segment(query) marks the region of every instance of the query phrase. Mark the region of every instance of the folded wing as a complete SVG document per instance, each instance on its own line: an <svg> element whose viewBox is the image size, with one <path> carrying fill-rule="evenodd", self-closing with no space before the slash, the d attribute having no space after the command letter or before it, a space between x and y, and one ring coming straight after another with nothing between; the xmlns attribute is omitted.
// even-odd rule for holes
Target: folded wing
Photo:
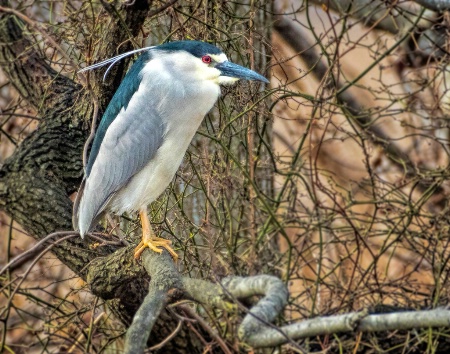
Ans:
<svg viewBox="0 0 450 354"><path fill-rule="evenodd" d="M94 161L90 161L88 174L84 182L84 189L80 189L80 196L77 210L74 210L74 223L82 236L93 227L110 199L117 192L154 157L163 140L165 127L159 114L153 109L154 105L149 102L148 92L138 89L129 102L126 108L124 107L108 127L99 148Z"/></svg>

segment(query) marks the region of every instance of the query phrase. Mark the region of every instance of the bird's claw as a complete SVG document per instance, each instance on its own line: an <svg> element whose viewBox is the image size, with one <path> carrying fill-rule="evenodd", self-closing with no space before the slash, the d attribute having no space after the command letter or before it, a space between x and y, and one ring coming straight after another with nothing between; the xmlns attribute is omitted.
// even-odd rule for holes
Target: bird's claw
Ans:
<svg viewBox="0 0 450 354"><path fill-rule="evenodd" d="M151 237L153 238L142 239L138 246L136 247L134 255L134 259L139 259L143 251L148 247L153 251L161 254L163 250L159 247L166 249L171 255L175 262L178 260L178 256L175 252L170 246L172 242L166 239L158 237Z"/></svg>

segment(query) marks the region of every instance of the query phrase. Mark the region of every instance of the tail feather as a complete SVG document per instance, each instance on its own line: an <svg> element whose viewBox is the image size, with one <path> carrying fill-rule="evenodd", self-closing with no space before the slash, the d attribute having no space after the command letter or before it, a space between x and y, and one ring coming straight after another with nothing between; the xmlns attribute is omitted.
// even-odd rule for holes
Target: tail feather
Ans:
<svg viewBox="0 0 450 354"><path fill-rule="evenodd" d="M86 231L87 230L80 230L79 223L79 208L80 204L83 194L86 182L86 179L83 179L83 180L78 191L76 198L74 202L73 208L72 223L74 230L80 232L81 237L83 238Z"/></svg>
<svg viewBox="0 0 450 354"><path fill-rule="evenodd" d="M101 203L96 202L96 194L92 191L87 182L86 179L83 179L74 203L73 210L72 222L74 230L78 231L82 238L96 225L101 218L108 203L115 193L113 193Z"/></svg>

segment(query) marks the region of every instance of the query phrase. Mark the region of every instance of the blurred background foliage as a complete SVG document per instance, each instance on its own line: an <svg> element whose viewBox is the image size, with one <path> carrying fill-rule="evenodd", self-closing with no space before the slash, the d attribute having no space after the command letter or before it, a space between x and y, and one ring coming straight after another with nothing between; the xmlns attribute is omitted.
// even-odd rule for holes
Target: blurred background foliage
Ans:
<svg viewBox="0 0 450 354"><path fill-rule="evenodd" d="M269 76L272 84L266 88L244 82L224 90L218 104L206 117L169 189L151 206L151 219L157 231L173 238L180 257L179 270L191 276L215 280L227 275L275 274L289 285L291 301L280 323L364 309L390 311L394 309L417 309L448 305L449 293L448 153L449 149L448 14L431 11L412 1L252 1L152 1L151 12L139 34L123 44L136 48L158 44L168 40L191 39L210 41L221 47L230 59ZM0 278L0 352L35 353L45 352L100 353L121 352L125 328L108 311L102 300L91 295L87 285L48 252L27 272L28 264ZM23 15L20 25L33 40L33 45L59 73L80 82L75 70L99 61L97 50L112 23L121 21L117 8L129 6L126 1L14 1L1 4ZM309 351L340 352L439 352L450 332L425 330L377 335L327 336L300 342ZM0 73L0 164L10 157L23 139L34 131L42 118L17 93L6 77ZM1 265L30 247L34 241L5 214L0 214ZM236 353L248 350L233 336L238 317L199 307L199 311ZM130 241L140 233L135 214L103 221L106 230L120 230ZM88 88L97 92L114 91L114 86L95 86L104 69L87 75L98 79ZM205 352L219 352L216 342L205 343ZM100 110L104 109L109 99L99 96ZM112 49L110 57L122 52L122 44ZM12 299L11 294L26 273L26 277ZM288 344L281 351L295 351Z"/></svg>

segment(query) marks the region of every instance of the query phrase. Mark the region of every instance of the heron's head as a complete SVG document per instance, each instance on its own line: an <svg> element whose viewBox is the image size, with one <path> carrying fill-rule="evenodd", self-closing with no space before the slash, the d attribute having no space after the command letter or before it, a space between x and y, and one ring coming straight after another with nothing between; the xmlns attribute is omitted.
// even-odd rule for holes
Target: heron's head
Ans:
<svg viewBox="0 0 450 354"><path fill-rule="evenodd" d="M153 58L160 56L164 58L166 72L176 73L178 79L195 80L210 80L219 85L229 85L241 79L246 80L254 80L267 83L269 82L266 78L254 71L229 61L227 57L220 49L215 46L205 42L195 41L177 41L166 43L153 48L152 53Z"/></svg>

